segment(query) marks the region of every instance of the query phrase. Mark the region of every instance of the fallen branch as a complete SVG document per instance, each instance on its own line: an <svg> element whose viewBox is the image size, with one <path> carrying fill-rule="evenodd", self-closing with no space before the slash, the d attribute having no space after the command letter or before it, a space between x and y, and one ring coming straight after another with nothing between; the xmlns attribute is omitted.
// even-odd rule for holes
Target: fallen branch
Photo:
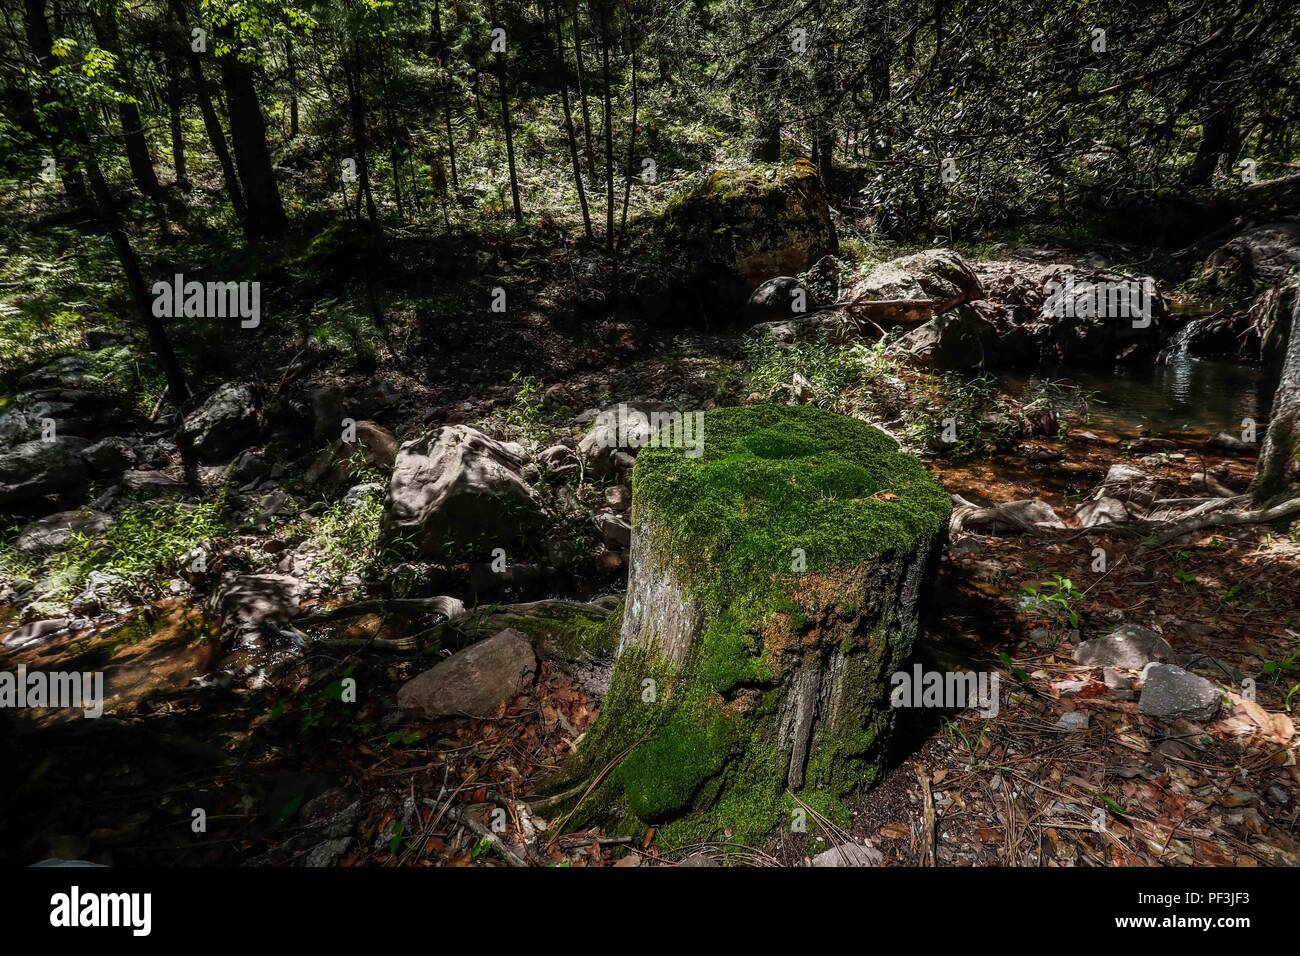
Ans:
<svg viewBox="0 0 1300 956"><path fill-rule="evenodd" d="M1172 527L1142 541L1140 547L1154 547L1162 545L1184 535L1207 528L1269 522L1300 512L1300 496L1269 508L1252 511L1238 511L1226 512L1221 510L1180 521Z"/></svg>
<svg viewBox="0 0 1300 956"><path fill-rule="evenodd" d="M372 613L419 613L428 612L441 613L449 620L456 620L465 616L467 611L463 602L456 598L447 596L437 596L428 598L384 599L366 600L306 615L295 620L295 624L308 625L327 622Z"/></svg>
<svg viewBox="0 0 1300 956"><path fill-rule="evenodd" d="M483 839L487 840L492 848L510 866L526 868L531 865L507 845L494 833L477 820L469 813L449 804L446 808L446 815L472 831Z"/></svg>

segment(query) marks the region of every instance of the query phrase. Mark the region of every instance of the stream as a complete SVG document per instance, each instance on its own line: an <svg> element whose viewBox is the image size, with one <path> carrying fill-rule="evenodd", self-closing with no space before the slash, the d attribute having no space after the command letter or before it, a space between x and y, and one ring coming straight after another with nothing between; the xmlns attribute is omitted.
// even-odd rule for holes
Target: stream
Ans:
<svg viewBox="0 0 1300 956"><path fill-rule="evenodd" d="M1199 359L1182 352L1173 355L1166 364L1141 367L1046 369L1028 373L1010 370L998 376L1004 388L1014 396L1031 395L1046 382L1067 382L1079 388L1065 393L1062 403L1079 415L1084 427L1096 426L1126 437L1170 435L1205 438L1221 431L1239 434L1243 419L1251 418L1262 425L1267 419L1271 404L1271 389L1260 367L1231 361Z"/></svg>

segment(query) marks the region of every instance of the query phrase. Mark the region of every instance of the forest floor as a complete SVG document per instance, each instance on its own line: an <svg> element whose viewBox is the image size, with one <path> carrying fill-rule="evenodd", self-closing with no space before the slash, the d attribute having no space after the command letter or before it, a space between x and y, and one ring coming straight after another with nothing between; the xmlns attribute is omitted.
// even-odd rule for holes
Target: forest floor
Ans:
<svg viewBox="0 0 1300 956"><path fill-rule="evenodd" d="M118 619L5 652L13 667L110 670L109 718L59 723L44 715L40 756L24 762L0 836L0 860L28 863L51 855L127 865L264 863L411 866L529 863L540 865L803 864L815 851L852 841L879 853L882 865L1300 865L1300 788L1289 693L1300 667L1300 542L1250 525L1195 535L1184 545L1145 549L1123 527L1057 534L966 534L950 543L927 608L921 658L936 667L998 673L1002 691L997 715L904 708L889 771L853 804L848 832L814 816L803 833L784 829L760 848L721 843L664 850L650 830L637 839L583 830L540 845L533 837L559 822L531 817L523 801L538 781L561 766L597 715L600 702L556 662L541 660L536 683L489 718L413 719L391 707L397 688L429 665L429 658L381 651L376 641L417 637L433 625L428 618L373 613L309 629L310 643L261 662L270 677L259 683L213 677L249 663L223 645L200 588L185 584ZM280 387L290 378L342 384L394 399L390 422L402 438L434 422L518 423L519 371L551 383L525 411L554 422L632 395L698 408L747 400L744 355L734 331L704 328L687 335L606 316L589 321L582 267L565 244L538 237L485 247L468 237L444 236L432 250L422 237L398 236L385 252L397 272L369 271L365 251L346 236L278 251L265 281L302 327L260 353L238 340L184 342L183 349ZM1138 465L1174 487L1190 488L1195 472L1211 472L1235 490L1250 481L1251 461L1203 451L1199 434L1179 433L1177 455L1143 456L1120 434L1088 426L1019 446L929 463L948 491L980 504L1039 497L1066 519L1116 462ZM1139 713L1129 674L1106 683L1070 657L1073 644L1126 623L1158 630L1191 669L1228 690L1220 716L1204 726L1156 721ZM267 566L301 542L309 514L301 497L269 526L238 538L243 560ZM1025 606L1025 591L1065 577L1078 593L1065 615ZM585 599L618 590L625 567L615 564L562 594ZM484 296L502 274L521 292L507 319L483 310ZM372 367L335 375L329 364L346 351L371 351ZM367 689L359 704L344 713L336 698L343 677ZM365 314L377 288L391 321L375 326ZM1093 570L1097 547L1105 551L1107 570ZM14 611L0 609L0 628L16 622Z"/></svg>
<svg viewBox="0 0 1300 956"><path fill-rule="evenodd" d="M218 654L211 623L182 600L161 601L146 614L154 620L125 656L115 653L130 622L99 633L73 634L9 655L15 665L76 667L114 651L116 719L63 724L44 734L50 752L23 787L59 794L32 815L9 821L14 831L29 834L26 851L137 863L336 863L340 865L464 865L521 859L549 865L801 864L812 847L856 842L879 851L883 865L1295 865L1300 862L1300 772L1294 763L1288 682L1265 679L1266 662L1294 663L1300 601L1300 543L1251 527L1196 535L1184 546L1142 550L1133 535L966 535L949 546L927 613L922 658L938 666L999 673L1002 689L999 713L904 711L892 769L853 805L851 833L814 819L810 832L782 832L763 848L713 844L663 851L649 831L641 841L592 831L567 834L539 849L522 842L558 821L530 817L521 799L572 752L600 706L566 672L543 660L536 683L489 719L412 720L391 714L380 703L424 665L365 650L370 638L403 636L411 622L373 613L311 634L353 640L355 650L316 647L277 674L273 707L256 689L211 685L196 694L189 677L205 671ZM1219 718L1204 726L1141 716L1132 691L1105 683L1069 657L1079 633L1100 636L1124 621L1156 628L1191 667L1231 691ZM1038 496L1064 513L1117 462L1138 463L1117 435L1096 431L1034 440L1060 460L1038 464L1004 453L936 466L948 490L981 503ZM1024 609L1022 594L1058 574L1075 581L1077 623ZM1156 470L1173 483L1216 465L1230 486L1249 480L1250 463L1229 457L1204 458L1189 447L1186 461L1169 460ZM327 700L342 673L372 689L358 713L342 718ZM494 812L505 814L504 846L488 835ZM190 832L194 807L205 809L206 835ZM1106 550L1108 571L1091 570L1096 546ZM1241 681L1258 675L1253 702Z"/></svg>

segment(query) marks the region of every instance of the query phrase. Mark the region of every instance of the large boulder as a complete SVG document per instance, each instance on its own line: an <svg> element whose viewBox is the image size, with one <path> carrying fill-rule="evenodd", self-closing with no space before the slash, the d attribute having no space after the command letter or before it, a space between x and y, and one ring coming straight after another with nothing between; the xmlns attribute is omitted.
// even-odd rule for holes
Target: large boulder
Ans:
<svg viewBox="0 0 1300 956"><path fill-rule="evenodd" d="M796 278L788 276L780 276L763 282L750 296L745 309L746 324L751 326L759 323L780 321L797 318L816 309L816 302L810 290Z"/></svg>
<svg viewBox="0 0 1300 956"><path fill-rule="evenodd" d="M530 461L524 449L516 443L500 442L467 425L447 425L433 433L403 444L398 452L384 506L381 534L385 541L410 540L425 554L445 556L458 548L510 548L542 527L544 515L539 496L523 474Z"/></svg>
<svg viewBox="0 0 1300 956"><path fill-rule="evenodd" d="M812 163L801 159L783 166L714 172L693 188L671 199L655 228L651 243L649 279L633 283L638 299L661 311L704 307L707 312L734 320L754 289L771 277L797 275L826 255L838 250L837 238L822 184Z"/></svg>
<svg viewBox="0 0 1300 956"><path fill-rule="evenodd" d="M1300 223L1272 223L1247 229L1215 250L1204 263L1203 276L1211 288L1236 291L1256 291L1275 285L1283 280L1290 270L1300 265Z"/></svg>
<svg viewBox="0 0 1300 956"><path fill-rule="evenodd" d="M604 817L638 830L655 824L667 846L727 834L736 841L761 841L793 804L786 791L816 793L823 806L862 790L882 772L894 720L888 685L911 651L919 626L919 606L945 534L951 501L922 465L883 433L860 421L812 407L763 404L706 412L703 454L693 459L677 447L644 448L634 471L631 568L614 674L598 718L571 762L542 790L580 795L594 778L595 790L579 805L573 823Z"/></svg>
<svg viewBox="0 0 1300 956"><path fill-rule="evenodd" d="M257 438L258 425L255 395L250 386L227 382L221 386L198 407L185 418L178 433L178 442L188 446L200 460L212 462L230 458L253 442Z"/></svg>
<svg viewBox="0 0 1300 956"><path fill-rule="evenodd" d="M865 276L852 284L847 295L849 301L861 303L884 301L915 302L912 306L900 307L895 314L882 314L876 317L903 322L921 322L964 303L985 298L979 279L967 263L953 250L940 248L928 250L877 265Z"/></svg>
<svg viewBox="0 0 1300 956"><path fill-rule="evenodd" d="M39 439L22 443L0 454L0 506L28 506L44 498L70 493L84 485L87 479L87 469L81 453L88 443L84 439L68 436L60 436L50 441Z"/></svg>
<svg viewBox="0 0 1300 956"><path fill-rule="evenodd" d="M940 371L967 369L983 366L991 367L1001 364L998 328L973 306L963 305L937 316L905 334L889 350L917 367Z"/></svg>
<svg viewBox="0 0 1300 956"><path fill-rule="evenodd" d="M500 704L507 702L529 686L536 674L537 661L533 646L523 634L513 629L506 629L455 654L406 682L398 691L397 703L404 710L415 711L427 717L459 716L490 717Z"/></svg>
<svg viewBox="0 0 1300 956"><path fill-rule="evenodd" d="M1041 273L1044 295L1033 332L1040 356L1045 360L1062 364L1131 364L1152 359L1161 351L1167 334L1164 304L1151 277L1101 272L1091 273L1068 266L1050 266Z"/></svg>

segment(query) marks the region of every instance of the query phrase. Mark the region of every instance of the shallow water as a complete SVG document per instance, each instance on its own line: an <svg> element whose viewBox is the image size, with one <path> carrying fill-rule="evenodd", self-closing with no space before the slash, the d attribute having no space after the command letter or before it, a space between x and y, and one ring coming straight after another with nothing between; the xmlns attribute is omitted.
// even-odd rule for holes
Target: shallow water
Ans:
<svg viewBox="0 0 1300 956"><path fill-rule="evenodd" d="M1076 412L1082 411L1086 399L1087 414L1082 428L1089 424L1128 436L1174 434L1191 436L1212 435L1222 430L1239 435L1244 418L1254 419L1261 433L1271 405L1271 389L1259 367L1229 361L1198 359L1183 353L1171 357L1167 365L1106 368L1043 369L1034 373L1009 372L999 377L1013 395L1031 394L1044 382L1068 382L1081 388L1083 396L1066 395L1065 404Z"/></svg>

